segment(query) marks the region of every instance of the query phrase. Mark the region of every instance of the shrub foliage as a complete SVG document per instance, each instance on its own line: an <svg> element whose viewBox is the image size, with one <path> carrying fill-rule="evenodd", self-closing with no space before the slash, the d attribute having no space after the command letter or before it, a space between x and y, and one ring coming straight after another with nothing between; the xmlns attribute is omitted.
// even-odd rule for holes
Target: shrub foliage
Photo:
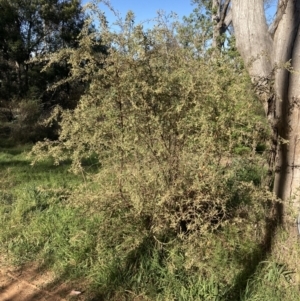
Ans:
<svg viewBox="0 0 300 301"><path fill-rule="evenodd" d="M167 256L172 271L172 260L179 260L182 253L185 269L203 267L205 260L199 260L199 255L206 259L213 255L206 249L212 233L223 233L224 242L229 224L243 232L245 239L256 240L253 236L254 227L263 228L268 202L274 198L262 181L266 164L264 155L255 152L267 140L268 130L258 102L251 91L251 83L238 61L225 53L219 56L207 57L196 52L195 48L183 46L177 25L159 21L152 29L144 30L141 24L134 25L134 16L130 11L118 31L110 30L102 14L99 19L101 31L90 32L88 22L81 32L79 49L65 49L50 57L48 67L64 58L68 60L71 70L69 81L81 79L87 87L76 108L72 110L64 110L57 106L48 122L58 120L60 124L59 140L39 142L32 151L37 161L51 155L57 164L71 158L73 172L85 174L88 181L70 196L71 206L85 207L91 216L96 213L102 216L96 240L98 250L103 250L102 267L119 262L123 265L147 243L158 250L174 247L177 251ZM99 167L96 173L89 174L83 162L87 158L93 158ZM95 52L94 49L107 44L107 52Z"/></svg>

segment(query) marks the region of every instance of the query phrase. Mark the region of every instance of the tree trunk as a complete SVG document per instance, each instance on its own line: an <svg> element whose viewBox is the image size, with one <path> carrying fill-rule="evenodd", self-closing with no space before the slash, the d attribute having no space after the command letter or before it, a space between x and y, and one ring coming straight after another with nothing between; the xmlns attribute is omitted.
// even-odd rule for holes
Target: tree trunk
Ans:
<svg viewBox="0 0 300 301"><path fill-rule="evenodd" d="M283 66L290 60L295 71L300 71L300 0L280 0L274 24L268 29L264 11L263 0L232 0L232 18L238 50L246 64L250 75L255 85L257 93L264 106L265 111L273 131L273 148L275 160L270 161L274 163L275 173L274 191L278 197L285 201L292 200L295 210L299 205L300 201L297 196L300 185L300 77L298 72L290 72Z"/></svg>
<svg viewBox="0 0 300 301"><path fill-rule="evenodd" d="M213 40L212 44L213 48L217 49L219 50L222 46L221 40L222 32L222 26L220 18L220 5L218 0L213 0L212 7L213 14L212 15L212 21L214 25L213 28Z"/></svg>
<svg viewBox="0 0 300 301"><path fill-rule="evenodd" d="M213 34L212 47L216 50L220 52L225 40L223 36L225 33L231 21L228 22L228 17L230 0L212 0L212 14L213 30Z"/></svg>

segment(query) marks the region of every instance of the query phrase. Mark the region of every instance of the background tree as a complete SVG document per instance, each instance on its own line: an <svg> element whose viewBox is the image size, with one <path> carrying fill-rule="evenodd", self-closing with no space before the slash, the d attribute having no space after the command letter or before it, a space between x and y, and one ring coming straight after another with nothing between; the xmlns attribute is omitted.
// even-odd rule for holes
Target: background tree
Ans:
<svg viewBox="0 0 300 301"><path fill-rule="evenodd" d="M50 83L56 81L67 74L67 68L61 64L46 75L40 75L41 65L27 63L31 58L46 54L52 53L64 47L76 47L77 43L77 38L84 21L84 17L79 0L66 0L62 1L56 0L47 1L41 0L14 0L10 1L4 0L0 0L1 13L1 36L0 40L1 50L1 59L2 63L10 67L10 77L2 72L1 76L3 80L4 87L12 85L18 87L18 90L8 89L9 93L3 94L2 97L11 98L11 96L40 98Z"/></svg>
<svg viewBox="0 0 300 301"><path fill-rule="evenodd" d="M50 134L48 130L44 132L37 124L39 117L47 115L52 106L59 103L64 108L74 108L84 88L83 84L79 82L73 83L67 82L52 90L48 89L52 84L67 78L70 70L66 60L62 60L53 65L45 72L41 73L46 61L37 58L49 56L59 50L66 48L73 49L78 46L78 36L83 26L85 17L79 0L52 0L48 1L40 0L0 0L0 20L1 25L0 42L0 62L1 66L0 77L2 84L0 88L0 104L4 125L16 140L38 140Z"/></svg>
<svg viewBox="0 0 300 301"><path fill-rule="evenodd" d="M0 21L0 57L1 67L0 78L2 82L1 89L1 98L8 99L12 93L13 95L15 91L21 91L20 70L18 67L20 63L25 61L26 59L25 51L21 33L21 26L19 20L17 11L14 9L9 1L4 0L0 2L0 12L1 16Z"/></svg>
<svg viewBox="0 0 300 301"><path fill-rule="evenodd" d="M211 45L214 49L220 50L224 44L226 39L226 35L225 34L231 25L230 0L193 0L192 3L197 5L190 17L186 19L190 23L202 23L198 28L207 28L207 32L209 34ZM203 22L207 26L203 27Z"/></svg>

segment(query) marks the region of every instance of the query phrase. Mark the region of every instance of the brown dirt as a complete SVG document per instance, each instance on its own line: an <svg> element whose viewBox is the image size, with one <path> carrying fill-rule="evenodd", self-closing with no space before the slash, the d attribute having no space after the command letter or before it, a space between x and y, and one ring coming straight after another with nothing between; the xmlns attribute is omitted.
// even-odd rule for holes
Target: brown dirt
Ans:
<svg viewBox="0 0 300 301"><path fill-rule="evenodd" d="M58 283L52 273L42 270L34 264L29 264L21 268L8 267L2 259L0 262L0 301L68 301L70 300L83 301L83 294L72 296L71 292L77 288L72 286L72 284Z"/></svg>

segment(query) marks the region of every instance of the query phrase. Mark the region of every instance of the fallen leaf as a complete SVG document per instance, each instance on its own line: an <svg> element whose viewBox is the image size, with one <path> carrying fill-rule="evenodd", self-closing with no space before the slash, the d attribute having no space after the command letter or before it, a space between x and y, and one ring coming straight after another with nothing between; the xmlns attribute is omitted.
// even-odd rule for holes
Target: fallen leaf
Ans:
<svg viewBox="0 0 300 301"><path fill-rule="evenodd" d="M73 296L80 295L82 292L74 290L73 289L70 293L70 296Z"/></svg>

